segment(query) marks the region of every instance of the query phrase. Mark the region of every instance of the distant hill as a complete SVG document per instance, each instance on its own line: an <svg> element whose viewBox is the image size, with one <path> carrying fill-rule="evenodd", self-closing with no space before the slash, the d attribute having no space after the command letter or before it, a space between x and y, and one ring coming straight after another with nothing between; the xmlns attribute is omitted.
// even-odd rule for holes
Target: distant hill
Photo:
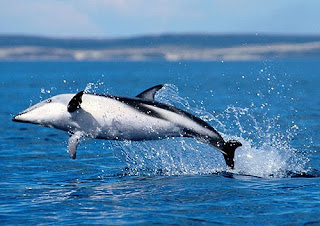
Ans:
<svg viewBox="0 0 320 226"><path fill-rule="evenodd" d="M300 58L304 57L313 58L320 57L320 36L269 35L220 35L198 34L168 34L166 35L154 35L128 38L106 39L64 38L57 38L30 36L22 36L4 35L0 36L0 60L84 60L104 60L108 61L113 60L165 60L169 61L186 60L204 60L208 61L227 60L259 60L271 58Z"/></svg>

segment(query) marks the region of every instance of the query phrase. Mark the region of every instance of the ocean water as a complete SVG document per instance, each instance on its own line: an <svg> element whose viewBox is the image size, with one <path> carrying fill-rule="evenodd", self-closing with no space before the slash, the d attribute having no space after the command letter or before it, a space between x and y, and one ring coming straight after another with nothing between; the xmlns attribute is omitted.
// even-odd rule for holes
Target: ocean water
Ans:
<svg viewBox="0 0 320 226"><path fill-rule="evenodd" d="M0 115L1 119L0 162L0 223L5 224L213 224L277 224L320 225L320 183L319 174L320 154L320 123L320 66L318 62L302 60L280 61L273 60L260 62L51 62L0 62ZM174 138L158 141L132 142L85 139L79 146L77 160L70 159L66 151L68 133L53 129L12 122L13 116L31 105L51 96L63 93L73 93L85 89L91 92L104 93L126 96L133 96L156 84L167 84L155 97L159 101L174 105L198 116L212 125L227 139L235 138L241 141L244 145L236 150L234 171L227 169L221 154L208 146L189 138Z"/></svg>

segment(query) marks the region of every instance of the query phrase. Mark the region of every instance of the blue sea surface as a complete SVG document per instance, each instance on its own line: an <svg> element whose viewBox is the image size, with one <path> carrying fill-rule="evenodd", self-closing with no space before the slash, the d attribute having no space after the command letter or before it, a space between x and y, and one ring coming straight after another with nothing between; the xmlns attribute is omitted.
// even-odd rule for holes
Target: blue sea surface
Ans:
<svg viewBox="0 0 320 226"><path fill-rule="evenodd" d="M0 153L0 220L2 224L201 224L235 224L320 225L320 153L320 88L320 62L302 60L258 62L24 62L0 62L0 117L1 122ZM173 105L196 115L215 127L225 139L238 139L244 145L236 150L234 171L227 170L221 153L190 138L173 138L157 141L132 142L85 139L79 146L76 160L70 159L66 151L68 134L64 131L11 121L12 117L31 105L51 96L63 93L73 93L85 89L90 92L105 93L131 97L156 84L166 84L164 89L159 91L155 99Z"/></svg>

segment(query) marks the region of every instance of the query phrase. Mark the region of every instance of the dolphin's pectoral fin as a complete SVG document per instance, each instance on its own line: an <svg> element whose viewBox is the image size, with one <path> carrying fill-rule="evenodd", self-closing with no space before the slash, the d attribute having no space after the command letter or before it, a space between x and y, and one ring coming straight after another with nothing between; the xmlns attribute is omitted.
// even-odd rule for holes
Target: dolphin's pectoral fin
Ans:
<svg viewBox="0 0 320 226"><path fill-rule="evenodd" d="M69 140L68 141L68 151L70 158L75 159L76 159L76 155L77 147L81 137L83 136L83 132L79 131L76 132L70 136Z"/></svg>
<svg viewBox="0 0 320 226"><path fill-rule="evenodd" d="M72 98L68 104L68 108L67 106L68 112L70 112L71 113L75 111L81 107L80 104L81 106L82 101L82 97L84 93L84 91L82 91L78 93Z"/></svg>
<svg viewBox="0 0 320 226"><path fill-rule="evenodd" d="M163 89L163 85L159 85L152 87L144 91L135 97L147 100L154 101L154 99L156 92L160 90L162 87Z"/></svg>

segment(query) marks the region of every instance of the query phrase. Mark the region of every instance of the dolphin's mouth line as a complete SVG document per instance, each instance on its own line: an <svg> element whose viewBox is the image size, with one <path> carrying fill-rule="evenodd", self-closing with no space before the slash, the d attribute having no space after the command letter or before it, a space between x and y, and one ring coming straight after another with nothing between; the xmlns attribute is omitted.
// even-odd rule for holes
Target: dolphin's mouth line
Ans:
<svg viewBox="0 0 320 226"><path fill-rule="evenodd" d="M18 116L23 115L21 114L17 115L12 118L12 121L16 122L27 123L33 123L28 121L27 121L15 118ZM34 122L33 124L35 124Z"/></svg>

